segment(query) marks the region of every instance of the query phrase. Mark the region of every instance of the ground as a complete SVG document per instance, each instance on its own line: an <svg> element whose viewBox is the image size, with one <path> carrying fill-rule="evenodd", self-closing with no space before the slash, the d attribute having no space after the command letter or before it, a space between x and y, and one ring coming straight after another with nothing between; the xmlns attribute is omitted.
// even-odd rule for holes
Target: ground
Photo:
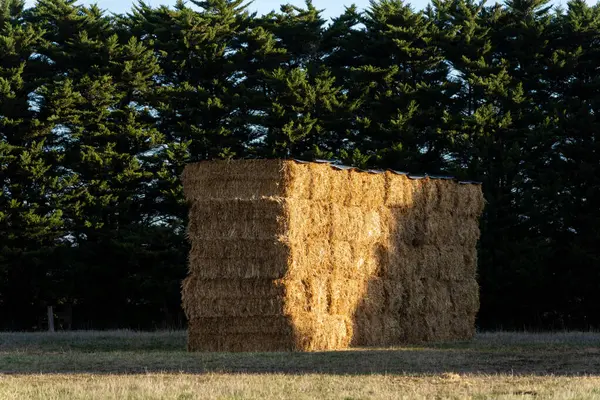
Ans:
<svg viewBox="0 0 600 400"><path fill-rule="evenodd" d="M525 399L600 399L600 333L527 334L523 333L480 333L473 341L386 349L354 349L345 351L306 353L268 353L246 354L189 353L185 352L185 332L138 333L126 331L107 332L29 333L0 333L0 399L295 399L418 399L422 398Z"/></svg>

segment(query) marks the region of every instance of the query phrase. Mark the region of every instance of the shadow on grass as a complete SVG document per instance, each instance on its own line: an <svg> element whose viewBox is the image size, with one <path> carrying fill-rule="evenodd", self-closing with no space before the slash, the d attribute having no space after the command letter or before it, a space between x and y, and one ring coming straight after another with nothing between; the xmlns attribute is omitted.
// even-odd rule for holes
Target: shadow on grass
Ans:
<svg viewBox="0 0 600 400"><path fill-rule="evenodd" d="M450 373L485 375L491 374L538 375L594 375L600 373L600 334L534 335L504 334L480 334L473 341L388 349L356 349L345 351L302 353L189 353L185 351L185 332L147 333L109 332L79 333L50 334L0 333L0 373L11 374L67 373L106 374L169 373L296 374L365 375L375 374L412 375Z"/></svg>

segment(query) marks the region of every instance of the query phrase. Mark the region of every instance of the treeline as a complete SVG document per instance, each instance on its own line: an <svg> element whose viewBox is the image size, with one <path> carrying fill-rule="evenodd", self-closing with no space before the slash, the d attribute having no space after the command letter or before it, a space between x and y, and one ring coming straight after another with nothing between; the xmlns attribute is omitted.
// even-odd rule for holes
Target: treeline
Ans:
<svg viewBox="0 0 600 400"><path fill-rule="evenodd" d="M185 236L186 212L179 175L186 163L200 160L251 157L337 158L355 166L389 168L417 173L446 174L482 182L487 204L481 224L479 267L482 306L478 323L483 328L587 328L600 326L600 121L600 7L573 0L562 11L541 0L507 0L504 5L486 5L470 0L435 0L423 11L416 11L399 0L378 0L363 12L351 7L330 22L310 2L301 8L287 5L263 17L250 13L241 0L180 1L173 8L138 4L127 15L113 15L95 7L76 6L73 0L40 0L30 9L20 0L0 0L0 329L33 329L42 327L46 305L73 305L73 328L151 328L186 324L180 312L180 281L186 275L187 244Z"/></svg>

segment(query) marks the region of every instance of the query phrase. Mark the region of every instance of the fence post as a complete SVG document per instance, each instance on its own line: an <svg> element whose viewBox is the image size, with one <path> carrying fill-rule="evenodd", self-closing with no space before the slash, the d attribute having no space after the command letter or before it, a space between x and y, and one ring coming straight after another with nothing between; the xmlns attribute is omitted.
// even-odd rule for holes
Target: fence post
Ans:
<svg viewBox="0 0 600 400"><path fill-rule="evenodd" d="M54 319L53 306L49 306L47 307L48 323L48 331L50 332L54 332Z"/></svg>

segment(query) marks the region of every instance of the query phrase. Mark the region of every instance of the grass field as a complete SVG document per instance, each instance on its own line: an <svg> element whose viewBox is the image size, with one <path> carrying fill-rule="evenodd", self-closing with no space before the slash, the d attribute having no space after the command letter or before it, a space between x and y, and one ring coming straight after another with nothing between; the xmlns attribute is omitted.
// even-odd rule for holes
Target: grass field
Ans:
<svg viewBox="0 0 600 400"><path fill-rule="evenodd" d="M529 334L505 333L480 333L473 341L388 349L357 349L333 352L301 353L190 354L185 351L185 332L136 333L125 331L107 332L31 333L0 333L0 399L402 399L438 398L559 399L600 399L600 333Z"/></svg>

